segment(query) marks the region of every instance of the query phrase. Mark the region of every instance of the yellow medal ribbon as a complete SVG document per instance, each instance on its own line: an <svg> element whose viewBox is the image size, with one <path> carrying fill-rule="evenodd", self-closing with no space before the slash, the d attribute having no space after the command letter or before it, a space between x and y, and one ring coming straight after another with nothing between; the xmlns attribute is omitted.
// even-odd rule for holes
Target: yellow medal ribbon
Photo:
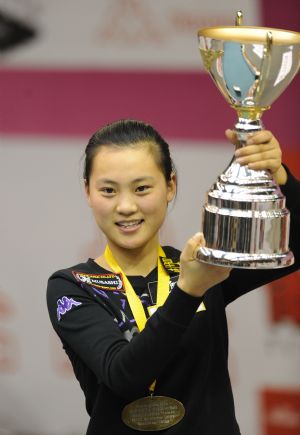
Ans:
<svg viewBox="0 0 300 435"><path fill-rule="evenodd" d="M131 310L138 328L140 332L144 329L147 319L142 303L136 294L131 284L114 257L108 245L105 248L104 256L106 261L109 265L114 273L122 274L122 276L125 288L125 293ZM169 294L170 277L161 263L160 257L165 257L165 254L161 246L158 246L158 261L157 265L158 269L158 279L156 303L155 306L150 307L149 314L151 315L155 312L157 308L163 305ZM150 387L150 393L153 394L156 382L155 380Z"/></svg>
<svg viewBox="0 0 300 435"><path fill-rule="evenodd" d="M132 312L138 328L140 332L144 329L147 319L142 303L139 298L136 294L131 284L119 265L115 259L108 245L107 245L105 249L104 255L105 259L111 268L114 273L117 273L122 275L123 280L125 288L125 292L130 308ZM158 246L158 261L157 265L158 269L158 279L157 292L156 305L148 308L151 308L148 313L153 314L157 308L163 305L169 294L169 289L170 277L162 265L159 257L165 257L165 254L161 246Z"/></svg>

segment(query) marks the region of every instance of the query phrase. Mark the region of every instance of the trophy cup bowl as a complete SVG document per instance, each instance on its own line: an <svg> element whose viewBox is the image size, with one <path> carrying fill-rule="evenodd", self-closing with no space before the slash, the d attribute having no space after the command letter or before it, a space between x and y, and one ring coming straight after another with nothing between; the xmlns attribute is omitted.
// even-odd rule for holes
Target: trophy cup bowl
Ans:
<svg viewBox="0 0 300 435"><path fill-rule="evenodd" d="M285 198L269 172L252 170L246 166L240 166L234 157L229 165L216 181L208 192L206 203L203 208L203 231L206 241L206 247L198 250L195 255L196 260L223 266L241 268L257 268L261 269L285 267L294 263L294 257L289 248L289 223L290 215L285 206ZM298 71L300 63L300 33L278 29L242 26L237 18L237 26L211 27L199 29L198 34L200 52L206 69L225 98L237 112L238 120L234 128L238 141L237 148L245 146L249 134L264 129L260 117L271 105L290 83Z"/></svg>

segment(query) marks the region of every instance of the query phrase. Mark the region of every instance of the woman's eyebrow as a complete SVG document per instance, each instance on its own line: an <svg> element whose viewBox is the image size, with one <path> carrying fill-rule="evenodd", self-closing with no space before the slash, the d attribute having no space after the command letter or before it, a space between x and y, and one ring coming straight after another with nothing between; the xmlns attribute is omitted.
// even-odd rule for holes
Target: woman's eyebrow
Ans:
<svg viewBox="0 0 300 435"><path fill-rule="evenodd" d="M120 184L114 180L113 180L106 178L100 178L96 180L97 185L98 184L102 183L106 184L117 185ZM153 181L154 179L154 177L150 176L141 176L143 177L139 177L133 180L132 179L132 183L136 183L146 181Z"/></svg>
<svg viewBox="0 0 300 435"><path fill-rule="evenodd" d="M96 184L104 183L105 184L111 184L115 185L119 184L115 181L110 179L104 178L100 178L96 180Z"/></svg>
<svg viewBox="0 0 300 435"><path fill-rule="evenodd" d="M133 180L133 183L145 181L153 181L154 179L154 177L150 176L142 176L144 177L139 177Z"/></svg>

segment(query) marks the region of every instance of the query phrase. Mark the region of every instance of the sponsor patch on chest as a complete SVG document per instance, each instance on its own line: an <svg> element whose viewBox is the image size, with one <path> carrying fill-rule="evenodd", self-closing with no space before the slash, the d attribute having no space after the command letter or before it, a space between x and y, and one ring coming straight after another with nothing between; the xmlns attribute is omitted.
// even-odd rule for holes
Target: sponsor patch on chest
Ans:
<svg viewBox="0 0 300 435"><path fill-rule="evenodd" d="M177 261L176 262L169 258L165 257L160 257L160 259L166 271L170 274L179 273L180 271L180 263L181 262Z"/></svg>
<svg viewBox="0 0 300 435"><path fill-rule="evenodd" d="M120 274L109 273L105 274L90 274L74 271L72 271L73 275L77 281L103 290L120 291L125 291L125 290L122 278Z"/></svg>

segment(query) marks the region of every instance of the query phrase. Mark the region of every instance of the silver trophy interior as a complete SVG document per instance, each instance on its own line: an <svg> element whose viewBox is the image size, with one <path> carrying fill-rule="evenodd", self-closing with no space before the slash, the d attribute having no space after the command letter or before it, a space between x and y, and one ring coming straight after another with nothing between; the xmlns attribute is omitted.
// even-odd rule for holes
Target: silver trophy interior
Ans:
<svg viewBox="0 0 300 435"><path fill-rule="evenodd" d="M285 198L270 174L266 171L254 171L245 166L240 166L233 158L229 165L207 193L207 200L203 212L203 230L206 240L206 247L198 250L196 256L197 260L224 266L243 268L280 268L293 264L294 258L289 248L289 212L285 206ZM201 29L198 33L201 54L206 69L225 98L237 112L238 120L234 127L239 141L237 148L245 146L248 134L262 130L261 116L285 89L299 70L300 58L300 34L283 30L265 28L240 26L240 19L234 27L214 27Z"/></svg>

